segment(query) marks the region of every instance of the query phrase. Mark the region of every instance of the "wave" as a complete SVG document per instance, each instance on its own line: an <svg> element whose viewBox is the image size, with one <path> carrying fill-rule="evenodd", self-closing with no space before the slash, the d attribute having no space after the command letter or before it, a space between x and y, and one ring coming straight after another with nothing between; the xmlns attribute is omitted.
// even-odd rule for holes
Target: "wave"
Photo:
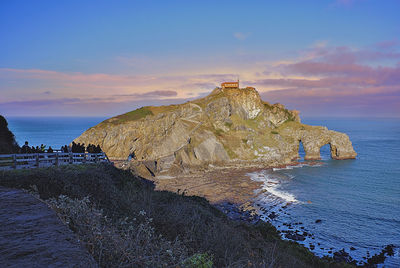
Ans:
<svg viewBox="0 0 400 268"><path fill-rule="evenodd" d="M262 173L257 172L255 173L251 173L249 174L252 180L264 182L263 183L262 189L269 193L270 194L286 202L295 203L299 203L299 202L293 194L283 191L279 189L281 182L278 178L273 177L272 174L269 174L264 172Z"/></svg>
<svg viewBox="0 0 400 268"><path fill-rule="evenodd" d="M271 169L274 171L285 170L293 169L293 167L291 166L287 166L283 168L275 168Z"/></svg>
<svg viewBox="0 0 400 268"><path fill-rule="evenodd" d="M314 163L310 164L304 163L299 163L295 165L289 165L285 167L279 168L272 168L273 171L287 170L291 170L295 168L308 167L319 167L323 165L323 163ZM321 159L324 160L326 159ZM329 160L328 158L327 160Z"/></svg>
<svg viewBox="0 0 400 268"><path fill-rule="evenodd" d="M276 186L274 187L263 187L264 189L275 196L280 198L286 201L286 202L297 203L299 202L295 197L294 195L284 191L278 190Z"/></svg>

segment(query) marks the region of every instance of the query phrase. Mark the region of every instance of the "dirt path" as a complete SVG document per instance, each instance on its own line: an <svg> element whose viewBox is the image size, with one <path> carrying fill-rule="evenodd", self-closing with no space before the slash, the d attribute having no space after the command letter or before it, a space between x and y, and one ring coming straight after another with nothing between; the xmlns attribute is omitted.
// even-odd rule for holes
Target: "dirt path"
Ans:
<svg viewBox="0 0 400 268"><path fill-rule="evenodd" d="M53 210L50 209L47 205L26 192L19 190L0 187L0 267L97 267L97 264L92 257L80 243L74 233L66 226L62 223Z"/></svg>

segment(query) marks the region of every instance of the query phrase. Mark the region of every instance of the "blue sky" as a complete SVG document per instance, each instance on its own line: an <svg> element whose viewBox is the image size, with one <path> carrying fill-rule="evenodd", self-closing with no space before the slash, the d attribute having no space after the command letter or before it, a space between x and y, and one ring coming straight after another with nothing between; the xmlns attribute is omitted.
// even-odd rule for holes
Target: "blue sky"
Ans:
<svg viewBox="0 0 400 268"><path fill-rule="evenodd" d="M114 1L5 1L0 2L0 113L7 115L47 115L51 110L54 115L115 115L145 105L177 103L206 94L221 82L240 76L243 85L255 86L265 101L282 103L307 115L316 113L337 116L363 116L377 105L384 105L378 116L400 116L400 78L396 78L400 72L400 1L345 0L333 1ZM341 109L331 110L333 104Z"/></svg>

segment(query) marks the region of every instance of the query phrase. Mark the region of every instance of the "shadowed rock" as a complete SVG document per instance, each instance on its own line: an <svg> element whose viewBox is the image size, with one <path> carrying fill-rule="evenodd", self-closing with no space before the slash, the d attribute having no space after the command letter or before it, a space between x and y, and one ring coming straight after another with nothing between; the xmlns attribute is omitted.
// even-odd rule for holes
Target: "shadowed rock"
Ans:
<svg viewBox="0 0 400 268"><path fill-rule="evenodd" d="M5 154L18 153L19 149L20 149L15 139L14 134L10 131L8 127L8 123L4 117L0 115L0 154Z"/></svg>

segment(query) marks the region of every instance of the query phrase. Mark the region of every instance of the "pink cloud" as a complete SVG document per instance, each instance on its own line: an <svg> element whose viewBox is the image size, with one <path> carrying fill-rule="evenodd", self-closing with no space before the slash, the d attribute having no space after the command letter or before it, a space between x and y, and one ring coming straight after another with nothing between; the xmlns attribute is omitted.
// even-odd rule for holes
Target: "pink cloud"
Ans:
<svg viewBox="0 0 400 268"><path fill-rule="evenodd" d="M336 64L324 62L304 61L287 66L288 72L310 75L319 75L323 74L323 75L327 74L334 75L345 75L362 74L367 73L371 71L371 67L355 64Z"/></svg>
<svg viewBox="0 0 400 268"><path fill-rule="evenodd" d="M30 106L36 112L48 110L70 111L88 114L116 114L132 110L138 106L177 103L206 95L223 81L235 79L239 73L243 86L255 86L268 102L280 102L293 109L312 114L312 110L328 112L333 115L353 112L365 112L369 105L379 113L378 106L384 107L382 114L398 114L400 105L400 55L397 51L395 42L387 42L361 49L356 49L345 46L332 47L318 46L300 52L300 60L285 59L276 63L259 63L254 66L268 66L264 69L243 67L229 74L223 66L220 72L213 73L206 69L186 75L183 69L180 75L123 75L96 73L61 72L49 70L0 68L0 112L20 111L23 106L25 112L30 114Z"/></svg>
<svg viewBox="0 0 400 268"><path fill-rule="evenodd" d="M385 50L389 49L393 49L399 46L400 44L399 40L395 39L391 39L393 40L388 40L380 42L374 45L379 49L385 49Z"/></svg>
<svg viewBox="0 0 400 268"><path fill-rule="evenodd" d="M178 95L177 91L167 90L158 90L154 91L150 91L145 93L139 93L123 95L119 95L117 96L126 97L135 97L139 99L153 98L162 97L174 97Z"/></svg>
<svg viewBox="0 0 400 268"><path fill-rule="evenodd" d="M390 42L379 45L379 52L374 48L357 50L346 47L317 47L310 50L305 54L307 60L302 60L292 63L279 65L279 69L285 78L257 78L250 83L262 90L261 95L266 101L283 103L293 109L297 109L308 115L313 114L317 109L329 115L344 115L348 113L361 115L371 114L400 117L400 54L394 49L395 43ZM382 60L391 59L392 64L383 65ZM275 87L280 90L270 90ZM295 78L301 74L302 78ZM267 69L266 76L270 73Z"/></svg>

